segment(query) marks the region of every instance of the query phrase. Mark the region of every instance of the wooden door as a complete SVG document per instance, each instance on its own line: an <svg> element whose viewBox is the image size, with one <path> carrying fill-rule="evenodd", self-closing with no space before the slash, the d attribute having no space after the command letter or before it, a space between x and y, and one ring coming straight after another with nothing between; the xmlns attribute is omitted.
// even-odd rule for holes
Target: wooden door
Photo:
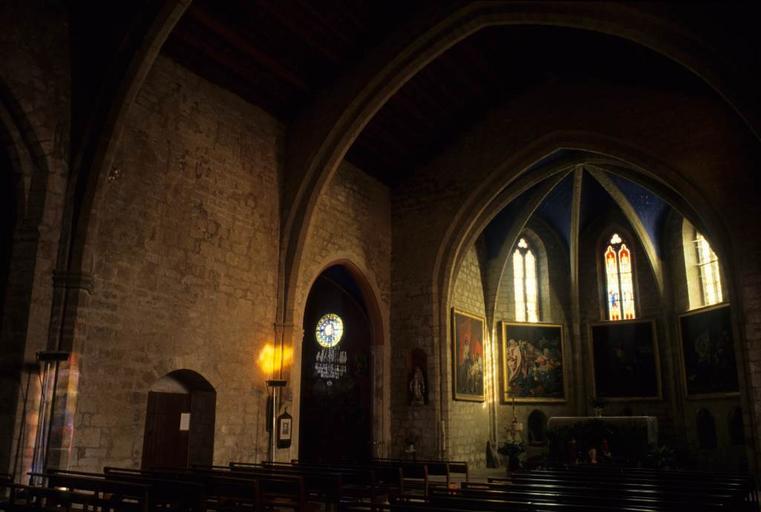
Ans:
<svg viewBox="0 0 761 512"><path fill-rule="evenodd" d="M190 394L149 392L143 448L142 469L165 467L187 467L189 460L188 450L189 444L189 421L186 428L181 424L182 414L191 414Z"/></svg>
<svg viewBox="0 0 761 512"><path fill-rule="evenodd" d="M214 440L215 416L216 393L212 391L194 391L190 393L191 401L191 414L189 440L189 450L188 459L190 464L205 465L211 465L213 462Z"/></svg>

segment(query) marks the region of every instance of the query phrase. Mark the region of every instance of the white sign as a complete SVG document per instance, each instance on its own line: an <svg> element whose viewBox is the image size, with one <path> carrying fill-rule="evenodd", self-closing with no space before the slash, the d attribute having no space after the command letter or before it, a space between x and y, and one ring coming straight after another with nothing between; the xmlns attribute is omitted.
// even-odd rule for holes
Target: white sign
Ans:
<svg viewBox="0 0 761 512"><path fill-rule="evenodd" d="M189 413L181 413L180 418L180 423L179 430L182 431L189 431L191 414Z"/></svg>

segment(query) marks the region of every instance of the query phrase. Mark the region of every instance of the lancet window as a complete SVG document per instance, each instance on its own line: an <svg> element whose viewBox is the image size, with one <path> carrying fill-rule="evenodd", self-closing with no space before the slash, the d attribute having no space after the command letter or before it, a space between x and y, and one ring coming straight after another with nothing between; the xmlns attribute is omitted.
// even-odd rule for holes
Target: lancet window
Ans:
<svg viewBox="0 0 761 512"><path fill-rule="evenodd" d="M524 237L519 240L513 255L513 263L515 307L516 320L520 322L539 322L539 299L537 269L537 260L535 254L531 249Z"/></svg>
<svg viewBox="0 0 761 512"><path fill-rule="evenodd" d="M633 280L633 259L630 249L618 233L613 233L604 252L604 266L606 275L607 305L608 319L614 321L635 319L636 315L635 308L635 294Z"/></svg>

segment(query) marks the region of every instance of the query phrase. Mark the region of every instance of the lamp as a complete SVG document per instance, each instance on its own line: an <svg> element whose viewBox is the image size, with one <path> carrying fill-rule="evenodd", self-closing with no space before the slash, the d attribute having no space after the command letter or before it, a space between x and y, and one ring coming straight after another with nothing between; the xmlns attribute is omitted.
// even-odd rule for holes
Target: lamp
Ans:
<svg viewBox="0 0 761 512"><path fill-rule="evenodd" d="M291 349L284 350L281 340L280 347L276 347L274 343L265 345L260 352L257 359L257 363L264 374L270 376L265 381L268 391L267 421L269 428L270 439L268 450L268 457L270 461L274 461L276 446L276 412L278 409L278 400L279 394L277 390L287 385L287 380L282 378L282 372L284 364L289 364L292 360L293 354ZM273 377L277 374L277 378Z"/></svg>

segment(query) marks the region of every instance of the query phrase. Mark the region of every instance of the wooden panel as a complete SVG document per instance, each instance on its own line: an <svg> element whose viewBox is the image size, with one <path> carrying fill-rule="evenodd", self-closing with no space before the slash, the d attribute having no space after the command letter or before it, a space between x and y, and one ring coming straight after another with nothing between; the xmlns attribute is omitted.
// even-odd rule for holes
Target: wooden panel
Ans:
<svg viewBox="0 0 761 512"><path fill-rule="evenodd" d="M145 469L155 467L186 467L188 463L188 453L189 431L180 431L180 424L181 414L190 412L190 394L150 392L148 396L148 402L143 449L142 465Z"/></svg>
<svg viewBox="0 0 761 512"><path fill-rule="evenodd" d="M191 415L189 449L189 458L190 464L211 465L213 460L215 417L216 393L204 391L195 391L191 393Z"/></svg>

